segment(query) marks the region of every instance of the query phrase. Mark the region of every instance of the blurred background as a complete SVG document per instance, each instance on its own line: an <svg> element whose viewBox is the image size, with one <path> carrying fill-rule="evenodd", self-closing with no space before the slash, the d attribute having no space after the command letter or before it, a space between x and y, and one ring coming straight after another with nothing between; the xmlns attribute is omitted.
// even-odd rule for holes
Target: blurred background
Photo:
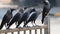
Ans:
<svg viewBox="0 0 60 34"><path fill-rule="evenodd" d="M43 0L0 0L0 23L2 21L2 19L7 10L8 10L8 8L18 8L18 7L36 7L36 9L39 9L41 12L43 8L43 3L42 3ZM50 32L51 32L51 34L60 34L60 0L49 0L50 4L51 4L51 10L50 9L49 16L50 16ZM14 15L16 12L13 12ZM38 19L38 22L39 22L39 19ZM40 17L39 18L40 18Z"/></svg>

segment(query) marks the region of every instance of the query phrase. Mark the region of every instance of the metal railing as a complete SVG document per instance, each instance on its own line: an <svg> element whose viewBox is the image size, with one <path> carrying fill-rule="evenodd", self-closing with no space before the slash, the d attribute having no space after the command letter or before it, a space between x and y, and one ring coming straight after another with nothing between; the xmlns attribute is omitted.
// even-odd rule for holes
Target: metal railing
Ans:
<svg viewBox="0 0 60 34"><path fill-rule="evenodd" d="M3 33L8 34L6 33L11 32L11 34L13 34L13 32L18 32L20 34L19 32L21 32L19 31L24 31L24 34L26 34L26 30L29 30L29 33L31 34L31 30L35 30L35 34L37 34L37 29L40 29L40 34L42 34L42 27L44 29L48 29L47 25L42 25L44 26L39 26L29 27L25 27L13 29L1 30L0 29L0 34Z"/></svg>
<svg viewBox="0 0 60 34"><path fill-rule="evenodd" d="M33 33L31 31L31 30L35 30L35 34L37 34L37 29L40 29L40 34L42 34L42 32L43 34L42 29L44 29L44 34L50 34L50 21L49 17L46 17L44 23L44 25L40 26L29 27L25 27L13 29L1 30L0 29L0 34L5 33L6 34L10 32L12 33L10 34L14 34L14 32L19 32L16 34L20 34L21 31L24 31L24 34L26 34L26 31L29 30L29 34Z"/></svg>

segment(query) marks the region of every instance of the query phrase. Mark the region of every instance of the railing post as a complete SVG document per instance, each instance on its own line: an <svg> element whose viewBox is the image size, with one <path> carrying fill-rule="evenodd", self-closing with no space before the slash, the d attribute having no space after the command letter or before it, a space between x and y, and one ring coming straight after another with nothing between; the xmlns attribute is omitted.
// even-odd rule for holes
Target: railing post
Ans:
<svg viewBox="0 0 60 34"><path fill-rule="evenodd" d="M26 34L26 30L24 30L24 34Z"/></svg>
<svg viewBox="0 0 60 34"><path fill-rule="evenodd" d="M37 34L37 29L35 29L35 34Z"/></svg>
<svg viewBox="0 0 60 34"><path fill-rule="evenodd" d="M18 34L20 34L20 31L18 31Z"/></svg>
<svg viewBox="0 0 60 34"><path fill-rule="evenodd" d="M42 34L42 27L40 30L40 34Z"/></svg>
<svg viewBox="0 0 60 34"><path fill-rule="evenodd" d="M50 34L50 19L48 15L50 14L48 14L45 19L44 24L45 25L49 26L48 27L47 29L44 29L44 34Z"/></svg>
<svg viewBox="0 0 60 34"><path fill-rule="evenodd" d="M31 34L31 30L29 30L29 34Z"/></svg>

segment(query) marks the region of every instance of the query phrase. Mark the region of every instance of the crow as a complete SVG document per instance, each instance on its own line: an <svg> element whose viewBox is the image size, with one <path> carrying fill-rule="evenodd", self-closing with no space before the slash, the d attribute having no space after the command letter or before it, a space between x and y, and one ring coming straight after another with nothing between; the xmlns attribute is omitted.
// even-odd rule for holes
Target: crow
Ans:
<svg viewBox="0 0 60 34"><path fill-rule="evenodd" d="M44 19L47 15L49 12L51 8L50 4L48 0L46 0L42 3L44 3L44 7L42 13L42 25L44 21Z"/></svg>
<svg viewBox="0 0 60 34"><path fill-rule="evenodd" d="M13 17L13 13L12 15L13 10L14 10L16 9L12 9L8 10L6 14L4 16L1 23L0 28L1 30L4 25L7 26L7 25L12 17Z"/></svg>
<svg viewBox="0 0 60 34"><path fill-rule="evenodd" d="M24 25L31 12L35 11L34 8L29 8L25 10L23 15L21 19L21 20L18 21L18 25L15 27L18 28L21 23L24 22Z"/></svg>
<svg viewBox="0 0 60 34"><path fill-rule="evenodd" d="M34 12L33 12L29 15L29 17L28 17L26 22L23 27L26 27L27 24L28 24L30 21L34 27L34 24L37 26L35 22L40 13L41 14L41 12L40 11L37 11L34 9ZM33 23L34 23L34 24Z"/></svg>
<svg viewBox="0 0 60 34"><path fill-rule="evenodd" d="M10 26L15 22L15 23L19 21L17 20L20 20L24 11L23 11L22 7L19 11L19 12L16 13L16 14L11 20L8 25L7 29L9 29Z"/></svg>

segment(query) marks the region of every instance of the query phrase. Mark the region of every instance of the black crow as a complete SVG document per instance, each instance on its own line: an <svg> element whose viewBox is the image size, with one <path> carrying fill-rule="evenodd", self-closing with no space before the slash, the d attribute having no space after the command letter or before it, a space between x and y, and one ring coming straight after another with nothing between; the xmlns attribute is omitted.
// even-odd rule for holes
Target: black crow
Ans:
<svg viewBox="0 0 60 34"><path fill-rule="evenodd" d="M34 8L29 8L25 10L23 15L21 19L21 20L18 21L18 25L15 27L18 28L20 24L24 21L24 23L25 23L31 12L35 11Z"/></svg>
<svg viewBox="0 0 60 34"><path fill-rule="evenodd" d="M22 7L17 14L12 18L8 25L7 29L9 29L9 28L14 22L18 22L18 20L20 20L24 11L23 11Z"/></svg>
<svg viewBox="0 0 60 34"><path fill-rule="evenodd" d="M37 18L41 12L40 11L36 11L34 8L34 12L31 13L27 19L26 23L24 25L25 28L26 26L30 21L34 27L33 23L37 26L35 22Z"/></svg>
<svg viewBox="0 0 60 34"><path fill-rule="evenodd" d="M6 25L7 27L7 23L8 24L10 20L13 16L12 14L13 10L14 10L16 9L12 9L8 10L6 14L4 16L1 23L0 28L1 30L3 26Z"/></svg>
<svg viewBox="0 0 60 34"><path fill-rule="evenodd" d="M42 25L44 21L44 19L47 15L49 12L51 8L50 4L48 0L46 0L42 3L44 3L44 7L42 13Z"/></svg>

